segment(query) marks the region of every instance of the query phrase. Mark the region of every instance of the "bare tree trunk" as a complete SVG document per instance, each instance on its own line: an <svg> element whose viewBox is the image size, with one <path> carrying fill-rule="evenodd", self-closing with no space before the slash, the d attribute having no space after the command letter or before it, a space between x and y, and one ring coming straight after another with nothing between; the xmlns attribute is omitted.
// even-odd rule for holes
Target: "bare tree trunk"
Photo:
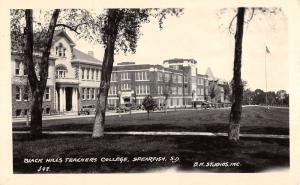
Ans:
<svg viewBox="0 0 300 185"><path fill-rule="evenodd" d="M40 79L39 81L35 72L35 65L33 59L33 47L34 43L33 38L33 16L32 9L25 9L25 18L26 22L25 33L24 58L26 67L28 74L28 78L30 85L32 96L31 112L30 133L32 138L35 139L42 137L42 110L43 96L47 81L48 73L48 69L49 63L48 63L52 41L56 24L60 11L61 10L55 9L51 18L48 30L43 48L41 48L43 51L40 66L40 71L39 73Z"/></svg>
<svg viewBox="0 0 300 185"><path fill-rule="evenodd" d="M242 51L242 46L243 32L244 20L245 8L241 7L239 8L238 9L237 18L237 22L235 38L235 45L234 62L234 66L233 87L233 91L232 98L233 100L230 115L229 126L228 135L228 139L234 141L238 141L239 139L240 127L240 122L242 111L243 90L243 86L241 78L241 73Z"/></svg>
<svg viewBox="0 0 300 185"><path fill-rule="evenodd" d="M42 136L42 106L43 94L42 96L38 89L37 88L32 94L31 112L31 116L30 131L31 137L34 139L43 137Z"/></svg>
<svg viewBox="0 0 300 185"><path fill-rule="evenodd" d="M111 9L108 11L107 32L107 40L102 67L101 74L101 80L99 93L97 103L96 112L93 131L92 136L94 138L99 138L104 136L104 131L105 117L107 100L108 92L110 85L111 74L112 72L114 60L114 55L115 43L117 35L118 23L118 14L116 9Z"/></svg>
<svg viewBox="0 0 300 185"><path fill-rule="evenodd" d="M147 119L150 120L150 112L151 111L147 110Z"/></svg>

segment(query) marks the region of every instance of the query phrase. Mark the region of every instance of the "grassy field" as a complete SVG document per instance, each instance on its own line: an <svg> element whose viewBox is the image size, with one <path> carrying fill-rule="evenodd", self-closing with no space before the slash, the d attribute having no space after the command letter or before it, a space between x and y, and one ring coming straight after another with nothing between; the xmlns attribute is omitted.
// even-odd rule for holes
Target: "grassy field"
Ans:
<svg viewBox="0 0 300 185"><path fill-rule="evenodd" d="M122 117L114 116L107 117L105 128L106 131L198 131L221 132L227 132L229 109L217 109L215 110L180 111L172 112L168 112L166 116L165 113L151 113L150 120L147 120L147 115L145 114L122 115ZM243 109L241 125L241 133L280 134L289 134L289 109L268 109L261 107L247 107ZM82 118L59 120L49 120L43 122L43 129L49 131L61 131L70 130L74 131L78 130L85 131L92 131L94 118L88 118ZM24 127L24 123L15 123L13 130L25 130L29 128Z"/></svg>
<svg viewBox="0 0 300 185"><path fill-rule="evenodd" d="M34 141L28 139L28 135L13 134L13 161L14 173L37 173L40 166L47 168L47 173L104 173L127 172L151 172L172 167L180 171L190 171L200 172L204 170L212 172L260 172L266 170L289 167L289 140L285 139L242 138L238 143L230 143L225 137L179 136L142 136L108 135L100 139L93 139L87 135L45 135L42 139ZM205 131L226 132L228 121L229 110L203 110L199 111L186 111L170 112L166 115L159 113L153 113L149 122L144 114L127 115L120 117L108 117L107 121L106 130L123 131L128 130L133 131ZM244 108L241 130L245 133L267 133L288 134L288 109L273 109L267 110L258 107ZM73 119L52 121L44 121L44 130L92 130L92 118ZM97 158L97 162L65 162L66 158ZM162 157L163 161L134 161L135 157ZM104 159L114 159L118 157L128 158L125 162L114 161L106 162L100 160ZM24 159L32 159L43 158L43 163L25 163ZM13 130L23 130L26 128L16 124ZM235 164L230 167L222 166L216 167L220 164ZM45 162L46 158L56 160L56 162ZM195 166L196 162L205 164Z"/></svg>

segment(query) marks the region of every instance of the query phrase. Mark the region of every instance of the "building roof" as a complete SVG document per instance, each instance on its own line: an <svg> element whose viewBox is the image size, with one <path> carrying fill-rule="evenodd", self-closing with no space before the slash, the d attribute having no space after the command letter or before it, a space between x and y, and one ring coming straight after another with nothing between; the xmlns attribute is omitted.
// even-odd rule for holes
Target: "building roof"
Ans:
<svg viewBox="0 0 300 185"><path fill-rule="evenodd" d="M59 40L59 38L64 37L67 39L71 46L75 46L75 43L68 35L64 30L55 30L54 33L53 39L53 43Z"/></svg>
<svg viewBox="0 0 300 185"><path fill-rule="evenodd" d="M164 64L167 63L171 64L182 63L185 61L192 62L190 63L197 64L197 61L193 59L187 59L177 58L173 58L175 59L171 59L165 60L163 62Z"/></svg>
<svg viewBox="0 0 300 185"><path fill-rule="evenodd" d="M75 48L73 48L73 56L72 61L79 61L84 63L88 63L99 64L97 65L102 64L102 63L103 62L94 57L79 50Z"/></svg>
<svg viewBox="0 0 300 185"><path fill-rule="evenodd" d="M206 75L207 75L209 80L215 80L216 78L214 76L212 71L210 67L208 67L206 71Z"/></svg>

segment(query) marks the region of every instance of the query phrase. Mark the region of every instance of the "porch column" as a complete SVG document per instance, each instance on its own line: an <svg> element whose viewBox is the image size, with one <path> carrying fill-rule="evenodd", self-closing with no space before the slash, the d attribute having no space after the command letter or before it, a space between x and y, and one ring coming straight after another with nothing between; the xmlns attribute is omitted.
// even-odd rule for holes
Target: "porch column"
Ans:
<svg viewBox="0 0 300 185"><path fill-rule="evenodd" d="M63 112L67 111L66 110L66 89L67 88L63 87Z"/></svg>
<svg viewBox="0 0 300 185"><path fill-rule="evenodd" d="M72 91L72 111L77 111L77 88L73 88Z"/></svg>
<svg viewBox="0 0 300 185"><path fill-rule="evenodd" d="M55 89L55 109L58 113L58 91L59 90Z"/></svg>
<svg viewBox="0 0 300 185"><path fill-rule="evenodd" d="M63 112L63 89L61 86L59 89L59 95L60 93L59 100L60 106L59 107L59 111L62 112Z"/></svg>

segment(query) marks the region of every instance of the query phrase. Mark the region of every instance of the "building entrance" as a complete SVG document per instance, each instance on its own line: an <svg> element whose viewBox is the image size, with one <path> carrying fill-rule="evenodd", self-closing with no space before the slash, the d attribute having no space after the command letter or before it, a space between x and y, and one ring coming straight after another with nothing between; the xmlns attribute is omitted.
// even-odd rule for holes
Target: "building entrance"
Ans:
<svg viewBox="0 0 300 185"><path fill-rule="evenodd" d="M66 87L66 111L71 111L72 109L72 94L73 88L71 87Z"/></svg>

